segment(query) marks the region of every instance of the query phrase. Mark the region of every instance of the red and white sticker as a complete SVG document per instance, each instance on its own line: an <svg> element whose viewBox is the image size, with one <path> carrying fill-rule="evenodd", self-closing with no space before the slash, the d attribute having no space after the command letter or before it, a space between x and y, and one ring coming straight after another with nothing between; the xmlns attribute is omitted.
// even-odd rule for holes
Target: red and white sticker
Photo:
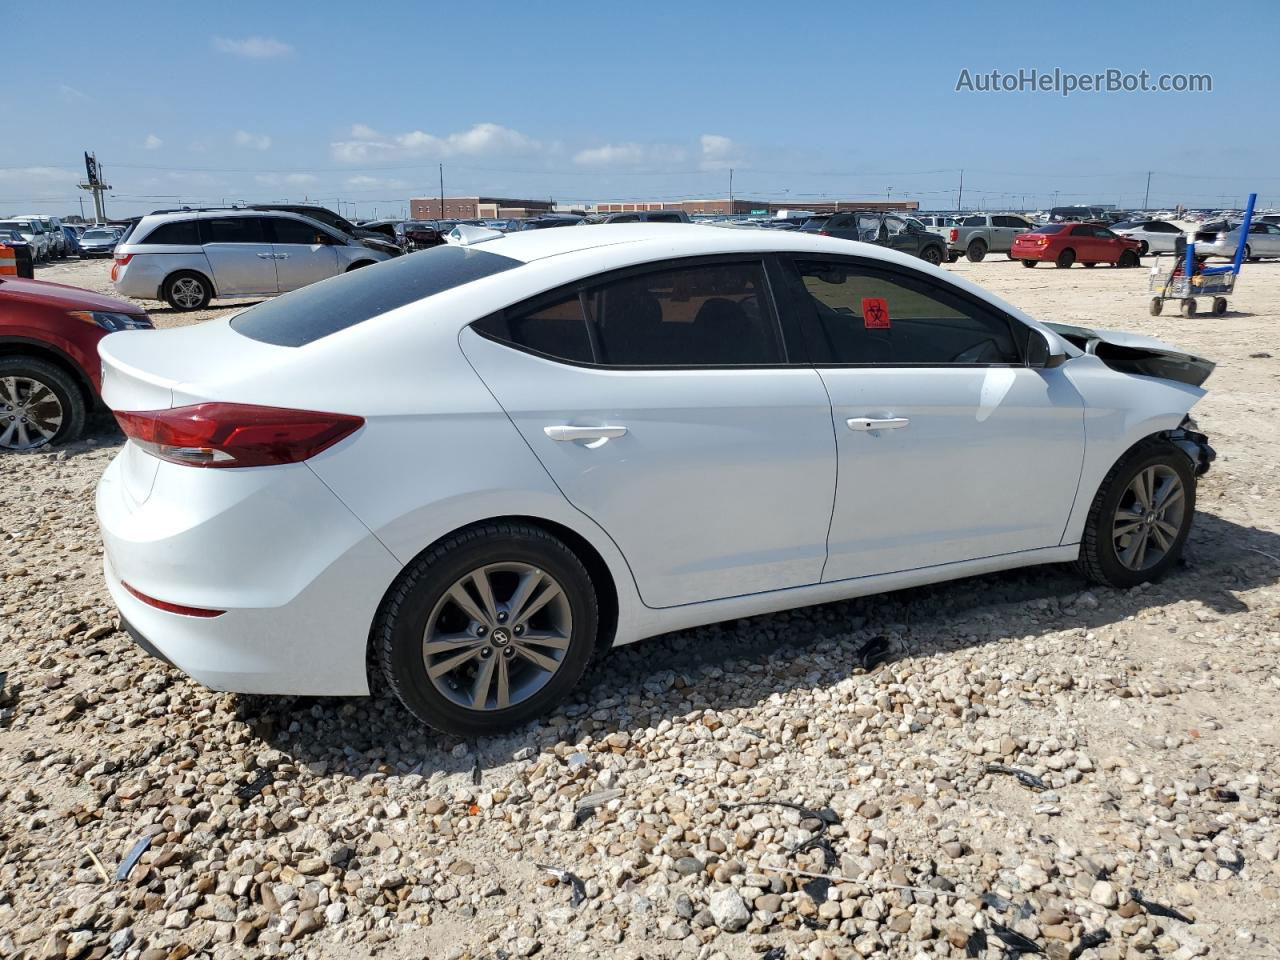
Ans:
<svg viewBox="0 0 1280 960"><path fill-rule="evenodd" d="M890 321L888 305L886 300L882 298L863 298L861 304L865 327L873 329L884 329L890 327Z"/></svg>

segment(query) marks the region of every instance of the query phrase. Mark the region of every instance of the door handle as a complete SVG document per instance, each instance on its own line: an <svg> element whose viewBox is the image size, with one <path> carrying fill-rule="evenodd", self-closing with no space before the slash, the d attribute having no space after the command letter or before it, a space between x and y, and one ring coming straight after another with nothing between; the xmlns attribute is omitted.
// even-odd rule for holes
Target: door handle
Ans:
<svg viewBox="0 0 1280 960"><path fill-rule="evenodd" d="M289 259L290 255L286 253L282 254L278 253L274 254L274 258L278 260L284 260Z"/></svg>
<svg viewBox="0 0 1280 960"><path fill-rule="evenodd" d="M264 260L269 259L274 259L274 254L270 253L261 253L257 253L257 257Z"/></svg>
<svg viewBox="0 0 1280 960"><path fill-rule="evenodd" d="M568 441L588 441L585 446L592 449L601 446L609 440L619 438L627 434L626 426L591 426L554 425L544 427L544 434L552 440L563 442Z"/></svg>
<svg viewBox="0 0 1280 960"><path fill-rule="evenodd" d="M864 432L905 428L909 423L909 418L888 418L884 419L864 418L849 418L846 422L850 430Z"/></svg>

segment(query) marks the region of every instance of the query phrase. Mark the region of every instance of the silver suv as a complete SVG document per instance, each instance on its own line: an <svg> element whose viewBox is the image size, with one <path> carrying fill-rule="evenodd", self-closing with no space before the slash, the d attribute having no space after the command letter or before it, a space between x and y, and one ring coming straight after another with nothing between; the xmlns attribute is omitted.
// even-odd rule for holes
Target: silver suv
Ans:
<svg viewBox="0 0 1280 960"><path fill-rule="evenodd" d="M232 211L200 211L144 216L115 251L112 280L118 292L131 298L165 300L177 311L201 309L214 297L270 296L287 292L332 276L388 259L387 255L310 218L286 212L238 210Z"/></svg>

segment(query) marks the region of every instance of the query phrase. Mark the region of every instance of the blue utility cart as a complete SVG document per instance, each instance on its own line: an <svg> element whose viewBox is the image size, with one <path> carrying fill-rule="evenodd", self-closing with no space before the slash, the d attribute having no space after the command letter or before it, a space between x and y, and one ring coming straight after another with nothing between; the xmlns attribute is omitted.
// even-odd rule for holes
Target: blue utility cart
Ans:
<svg viewBox="0 0 1280 960"><path fill-rule="evenodd" d="M1257 194L1249 194L1236 252L1230 266L1207 268L1197 265L1194 241L1187 242L1184 257L1174 257L1172 265L1166 272L1161 265L1161 258L1157 257L1149 276L1149 290L1152 295L1149 306L1151 315L1160 315L1165 300L1179 300L1182 316L1189 317L1197 314L1197 297L1213 297L1211 313L1218 315L1225 313L1228 305L1227 297L1232 293L1242 265Z"/></svg>

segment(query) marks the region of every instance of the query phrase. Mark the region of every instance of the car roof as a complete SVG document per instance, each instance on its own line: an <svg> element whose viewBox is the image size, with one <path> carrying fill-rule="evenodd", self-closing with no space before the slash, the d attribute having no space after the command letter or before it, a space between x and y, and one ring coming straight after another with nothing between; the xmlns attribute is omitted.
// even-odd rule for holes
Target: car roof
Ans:
<svg viewBox="0 0 1280 960"><path fill-rule="evenodd" d="M159 214L151 214L141 217L130 239L130 245L140 245L142 241L134 241L133 238L145 223L150 228L164 223L177 222L195 219L221 219L229 216L242 217L283 217L297 220L307 224L321 227L327 231L333 231L334 228L313 219L291 211L274 209L266 210L257 210L233 208L214 210L198 210Z"/></svg>

